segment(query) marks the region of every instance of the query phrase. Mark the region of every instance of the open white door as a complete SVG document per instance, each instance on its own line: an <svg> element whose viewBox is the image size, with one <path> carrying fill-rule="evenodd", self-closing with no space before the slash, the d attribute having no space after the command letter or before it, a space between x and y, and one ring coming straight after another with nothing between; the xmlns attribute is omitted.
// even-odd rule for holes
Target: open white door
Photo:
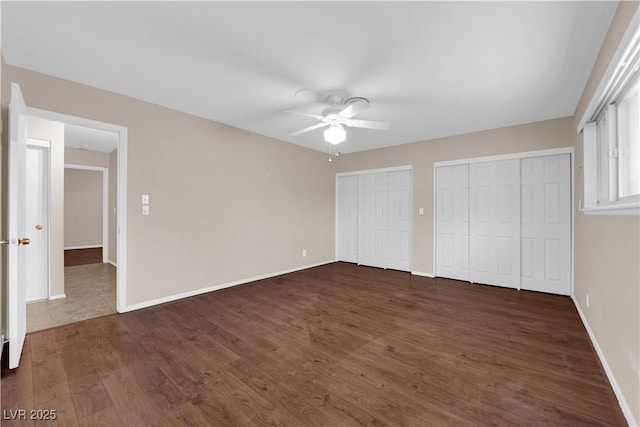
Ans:
<svg viewBox="0 0 640 427"><path fill-rule="evenodd" d="M25 278L26 268L22 254L23 246L29 244L29 239L25 238L26 184L26 148L27 126L27 109L19 85L12 82L9 110L8 182L8 236L9 242L7 250L7 332L9 344L9 368L13 369L18 366L26 334L26 293Z"/></svg>

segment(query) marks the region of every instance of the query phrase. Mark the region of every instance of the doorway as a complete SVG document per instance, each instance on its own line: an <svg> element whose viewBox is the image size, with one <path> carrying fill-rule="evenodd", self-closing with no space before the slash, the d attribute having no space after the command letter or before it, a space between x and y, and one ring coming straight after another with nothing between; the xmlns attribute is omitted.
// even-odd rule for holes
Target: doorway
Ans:
<svg viewBox="0 0 640 427"><path fill-rule="evenodd" d="M26 303L49 299L49 187L50 183L49 174L50 142L31 138L27 141L27 174L25 199L26 197L26 223L31 235L29 251L25 251L26 263L30 266L25 273L26 289Z"/></svg>
<svg viewBox="0 0 640 427"><path fill-rule="evenodd" d="M110 263L115 266L116 252L110 249L115 246L116 235L110 220L110 216L115 214L115 197L112 198L110 182L117 168L115 164L111 162L113 156L109 153L92 152L93 160L109 166L96 166L79 163L90 163L85 159L74 156L75 149L65 145L64 187L64 267L100 263Z"/></svg>
<svg viewBox="0 0 640 427"><path fill-rule="evenodd" d="M69 243L60 229L71 228L64 225L66 214L50 224L52 231L57 225L60 235L59 244L49 245L51 263L49 267L49 273L54 264L64 270L62 292L48 289L44 300L27 305L27 331L29 332L111 313L125 311L125 274L124 249L126 240L126 168L116 167L117 163L126 166L126 128L119 126L36 109L28 109L29 116L41 120L56 122L64 126L64 147L57 149L62 153L56 160L54 152L51 157L51 172L66 175L65 171L98 174L100 183L100 209L98 240L85 243ZM87 246L99 247L100 255L98 262L67 267L64 258L65 249L83 249ZM58 189L57 193L52 189L51 196L59 200L64 198L63 190ZM94 164L97 158L103 159L101 164ZM77 230L81 237L87 233L82 230ZM69 137L73 138L75 134L75 142L69 143ZM104 146L107 138L111 146Z"/></svg>

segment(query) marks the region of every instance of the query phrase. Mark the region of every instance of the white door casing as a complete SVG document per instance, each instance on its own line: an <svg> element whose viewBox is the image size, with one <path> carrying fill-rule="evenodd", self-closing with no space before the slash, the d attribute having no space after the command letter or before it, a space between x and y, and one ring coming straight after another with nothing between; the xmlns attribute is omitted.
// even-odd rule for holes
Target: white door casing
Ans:
<svg viewBox="0 0 640 427"><path fill-rule="evenodd" d="M385 219L387 188L387 174L382 172L380 173L368 173L359 175L358 192L358 264L382 268L386 268L386 260L385 253L387 244L386 241L386 223Z"/></svg>
<svg viewBox="0 0 640 427"><path fill-rule="evenodd" d="M356 263L358 262L357 244L358 238L358 175L350 175L348 176L339 176L337 179L337 206L338 254L337 260Z"/></svg>
<svg viewBox="0 0 640 427"><path fill-rule="evenodd" d="M402 171L387 172L386 182L387 186L386 217L387 228L386 229L386 268L407 271L411 271L411 195L412 170L402 170Z"/></svg>
<svg viewBox="0 0 640 427"><path fill-rule="evenodd" d="M521 288L525 289L565 295L571 295L571 214L570 203L571 197L570 154L557 155L522 159L521 164L521 267L522 273Z"/></svg>
<svg viewBox="0 0 640 427"><path fill-rule="evenodd" d="M25 252L25 263L30 267L26 269L26 301L28 302L46 299L49 297L49 223L48 219L49 215L49 154L48 141L43 141L28 139L27 158L26 209L25 213L27 229L31 237L30 249Z"/></svg>
<svg viewBox="0 0 640 427"><path fill-rule="evenodd" d="M438 276L460 280L469 281L469 164L436 167L436 269Z"/></svg>
<svg viewBox="0 0 640 427"><path fill-rule="evenodd" d="M520 159L473 163L469 165L470 181L470 282L488 284L519 289L520 283Z"/></svg>
<svg viewBox="0 0 640 427"><path fill-rule="evenodd" d="M27 237L24 216L26 200L25 194L26 184L26 147L27 125L27 109L19 85L12 82L11 87L11 98L9 108L8 184L8 216L7 220L8 238L10 242L7 248L6 266L7 270L7 336L9 343L9 369L18 368L26 333L26 297L25 274L26 270L24 252L29 246L19 245L19 239Z"/></svg>
<svg viewBox="0 0 640 427"><path fill-rule="evenodd" d="M117 223L116 227L117 233L117 254L116 293L117 297L116 306L119 313L127 312L135 307L127 305L127 197L128 129L123 126L88 119L35 108L27 108L30 116L61 122L67 124L91 128L115 133L118 135L117 156L118 171L117 176Z"/></svg>

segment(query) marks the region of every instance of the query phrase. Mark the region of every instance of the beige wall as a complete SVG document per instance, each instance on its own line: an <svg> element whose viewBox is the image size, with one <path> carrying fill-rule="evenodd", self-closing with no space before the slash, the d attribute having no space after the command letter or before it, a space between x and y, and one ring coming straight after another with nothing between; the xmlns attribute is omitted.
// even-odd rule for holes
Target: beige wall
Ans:
<svg viewBox="0 0 640 427"><path fill-rule="evenodd" d="M69 164L100 167L109 167L110 157L109 153L85 150L67 147L65 149L65 163Z"/></svg>
<svg viewBox="0 0 640 427"><path fill-rule="evenodd" d="M108 210L108 249L107 260L115 264L117 263L117 176L118 172L117 157L117 150L113 150L109 155L109 194L108 201L109 205Z"/></svg>
<svg viewBox="0 0 640 427"><path fill-rule="evenodd" d="M329 167L324 154L116 94L5 65L3 94L11 81L21 84L27 105L38 108L128 127L128 181L127 304L131 305L229 282L333 260L334 256L334 187L333 170ZM140 198L142 193L150 194L151 216L142 218ZM308 249L308 258L301 257L302 249ZM5 109L8 101L5 95L2 104Z"/></svg>
<svg viewBox="0 0 640 427"><path fill-rule="evenodd" d="M632 413L636 423L640 421L640 218L636 216L598 216L575 213L575 280L574 291L576 300L584 315ZM572 122L576 151L576 208L583 196L582 165L583 143L582 134L576 134L576 128L634 13L638 8L639 2L621 2L580 101ZM590 296L590 308L586 307L586 294Z"/></svg>
<svg viewBox="0 0 640 427"><path fill-rule="evenodd" d="M407 165L413 165L413 257L412 270L416 272L434 274L433 257L434 241L433 230L434 162L450 160L537 150L572 146L574 138L571 118L560 119L498 129L374 150L341 156L334 162L338 172L342 172ZM424 208L424 216L418 216L418 208Z"/></svg>
<svg viewBox="0 0 640 427"><path fill-rule="evenodd" d="M88 246L103 246L103 173L99 171L65 168L64 187L64 249Z"/></svg>
<svg viewBox="0 0 640 427"><path fill-rule="evenodd" d="M50 141L50 170L51 174L50 185L50 296L64 295L64 229L61 225L64 220L64 126L60 123L39 119L31 117L28 121L28 137ZM3 93L7 90L5 86Z"/></svg>

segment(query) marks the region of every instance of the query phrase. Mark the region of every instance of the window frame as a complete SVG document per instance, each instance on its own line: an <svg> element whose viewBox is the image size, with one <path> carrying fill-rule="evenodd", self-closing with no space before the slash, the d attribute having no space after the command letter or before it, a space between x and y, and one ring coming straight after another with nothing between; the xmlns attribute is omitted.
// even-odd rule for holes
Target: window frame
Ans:
<svg viewBox="0 0 640 427"><path fill-rule="evenodd" d="M638 78L640 63L640 10L637 10L632 19L578 126L578 133L583 132L584 150L583 176L584 180L584 204L581 203L580 210L586 214L628 215L640 215L640 194L618 197L619 163L617 106L615 102L622 99L633 86L633 82Z"/></svg>

